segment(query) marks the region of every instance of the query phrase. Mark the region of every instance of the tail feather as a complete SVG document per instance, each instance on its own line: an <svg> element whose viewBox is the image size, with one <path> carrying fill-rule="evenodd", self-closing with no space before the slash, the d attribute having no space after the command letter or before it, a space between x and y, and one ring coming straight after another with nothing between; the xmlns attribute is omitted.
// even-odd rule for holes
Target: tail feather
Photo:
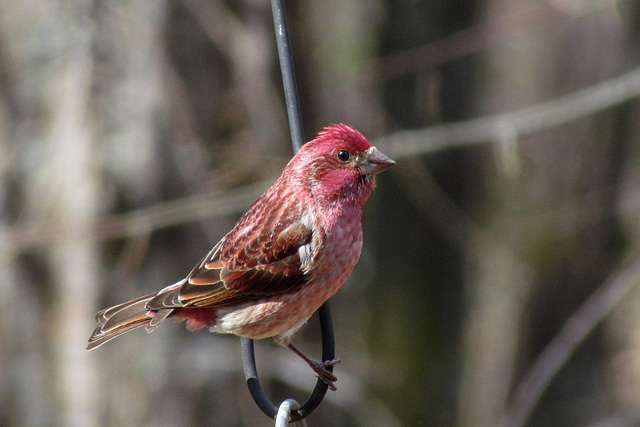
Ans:
<svg viewBox="0 0 640 427"><path fill-rule="evenodd" d="M156 314L156 312L147 309L147 303L158 294L154 294L146 295L138 298L101 311L96 316L96 320L98 325L89 339L87 350L93 349L123 334L132 330L149 324Z"/></svg>

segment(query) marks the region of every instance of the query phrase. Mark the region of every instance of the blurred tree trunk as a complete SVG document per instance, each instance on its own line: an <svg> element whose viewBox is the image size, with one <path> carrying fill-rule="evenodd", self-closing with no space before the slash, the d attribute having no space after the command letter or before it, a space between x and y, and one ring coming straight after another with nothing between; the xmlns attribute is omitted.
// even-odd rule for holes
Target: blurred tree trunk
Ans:
<svg viewBox="0 0 640 427"><path fill-rule="evenodd" d="M282 142L289 140L282 93L280 88L279 69L275 44L271 10L268 2L237 2L234 8L224 2L213 2L205 0L196 0L173 7L178 14L184 7L189 14L189 20L196 23L194 35L211 44L207 53L215 51L217 61L201 71L211 75L211 80L225 80L219 88L205 80L200 82L188 76L196 69L207 64L191 64L180 69L185 73L183 85L195 85L192 89L202 92L192 97L206 110L215 99L217 108L222 109L223 117L209 117L214 121L218 121L227 128L233 128L232 141L229 147L238 160L234 165L234 173L238 175L258 173L262 176L270 176L281 168L281 155L289 156L291 152L290 145ZM210 143L215 147L224 142L224 138L219 135L202 135L211 139ZM178 61L193 61L193 54L182 58L183 52L173 52ZM229 73L229 81L222 77ZM208 99L200 94L210 94ZM179 38L176 43L185 43ZM225 101L226 96L231 100Z"/></svg>
<svg viewBox="0 0 640 427"><path fill-rule="evenodd" d="M469 288L466 300L470 308L467 312L462 346L464 363L462 368L459 401L459 415L458 426L463 427L475 427L495 425L495 420L507 404L518 347L521 317L531 284L530 270L526 264L516 258L507 245L499 245L492 241L476 242L474 250L469 253Z"/></svg>
<svg viewBox="0 0 640 427"><path fill-rule="evenodd" d="M28 281L28 274L22 274L17 262L19 255L11 244L2 244L8 241L10 227L16 215L15 196L15 183L18 176L16 168L17 147L10 142L15 131L10 97L3 86L0 107L0 354L0 402L4 402L0 409L0 425L7 425L46 425L49 397L42 391L46 389L45 378L42 369L46 362L45 350L46 346L42 339L43 311ZM0 45L4 45L13 28L0 24ZM0 64L10 64L11 54L5 50L1 50ZM15 402L15 405L7 405L6 402ZM0 11L0 23L4 16Z"/></svg>
<svg viewBox="0 0 640 427"><path fill-rule="evenodd" d="M612 400L620 413L630 415L629 424L637 424L639 417L637 411L640 406L640 315L640 289L636 289L617 308L606 325L607 340L606 371L608 380L606 385L611 392ZM621 195L617 205L624 235L631 246L636 246L640 240L640 192L638 186L640 179L640 132L638 126L640 119L640 104L636 102L622 109L623 120L619 134L620 138L628 142L621 156L621 164L622 168L620 189ZM626 47L625 58L631 63L637 63L640 53L637 48L640 35L640 2L632 2L619 12L625 21L627 31L625 35Z"/></svg>
<svg viewBox="0 0 640 427"><path fill-rule="evenodd" d="M378 38L371 36L380 33L380 26L383 19L383 3L378 0L369 0L362 2L347 2L334 0L326 2L307 1L297 7L305 11L300 16L300 22L295 23L295 28L308 28L306 32L300 32L298 43L305 48L301 49L298 56L308 63L306 69L313 71L304 77L310 81L310 92L316 96L304 105L303 112L311 108L314 128L337 122L343 121L360 129L370 135L382 132L384 128L382 106L379 101L380 95L372 81L362 78L365 73L362 67L366 64L371 64L376 56L379 42Z"/></svg>
<svg viewBox="0 0 640 427"><path fill-rule="evenodd" d="M10 101L11 127L7 134L15 151L11 165L15 186L12 190L14 218L48 221L50 226L65 231L45 257L45 271L51 273L49 284L44 272L33 269L20 276L2 277L9 288L9 305L13 294L17 305L11 308L13 325L20 325L28 332L13 341L17 366L13 377L17 393L15 422L35 425L54 424L69 426L91 426L97 424L97 387L95 366L84 350L87 332L86 320L93 315L98 277L98 250L89 228L100 204L98 175L88 112L93 69L91 12L93 5L91 1L51 2L35 8L18 1L2 3L2 40L6 42L4 72L8 82L4 99ZM50 297L51 309L45 309L42 301ZM15 263L10 253L2 262ZM3 268L3 275L12 276L12 270ZM17 286L11 293L11 283Z"/></svg>
<svg viewBox="0 0 640 427"><path fill-rule="evenodd" d="M608 380L606 386L611 391L612 400L621 413L630 415L629 425L635 425L638 421L637 409L640 405L640 288L635 288L613 313L606 325L607 340L606 371ZM640 116L640 105L635 104L625 109L627 120L627 127L623 132L631 142L623 157L624 161L623 165L624 169L621 179L621 191L622 195L619 202L620 216L626 238L631 246L637 246L640 241L640 193L638 186L640 179L640 134L637 127Z"/></svg>
<svg viewBox="0 0 640 427"><path fill-rule="evenodd" d="M517 135L506 135L504 141L495 141L497 158L487 157L486 169L501 168L502 173L495 175L487 185L497 203L486 212L496 216L487 218L489 235L498 237L495 241L476 242L470 241L470 246L466 251L469 270L467 285L467 298L468 308L463 330L462 354L463 364L460 385L458 422L460 427L490 427L505 408L513 378L523 309L532 284L525 261L519 260L512 250L518 243L515 239L523 230L514 230L513 225L503 219L517 216L526 210L525 185L520 176L519 163L506 163L514 157L500 157L500 148L509 144L518 144ZM480 91L481 112L492 111L495 104L503 111L522 106L544 97L539 91L548 87L544 73L533 75L534 65L544 54L544 44L533 37L515 41L511 46L497 48L488 53L485 67L479 67L479 80L483 82L476 90ZM527 2L494 0L486 2L482 14L486 21L518 12ZM493 31L500 32L505 30L498 25ZM519 96L511 96L515 86ZM526 74L526 79L517 78Z"/></svg>
<svg viewBox="0 0 640 427"><path fill-rule="evenodd" d="M96 304L97 287L100 282L98 268L98 246L92 235L91 224L100 206L100 179L94 149L89 108L93 66L92 52L93 30L90 19L92 3L88 1L59 2L52 10L50 25L57 27L56 36L60 45L41 78L44 111L47 116L41 137L42 149L49 155L42 164L36 185L45 191L38 202L33 205L34 214L41 219L54 218L54 226L68 231L53 245L50 258L53 283L53 308L51 312L50 336L52 349L53 382L51 389L57 398L53 400L60 408L59 425L83 427L97 425L97 382L95 366L83 347L87 335L86 319L91 318Z"/></svg>
<svg viewBox="0 0 640 427"><path fill-rule="evenodd" d="M101 78L91 103L96 112L94 122L98 128L94 138L105 177L116 193L109 195L122 198L121 202L129 209L146 206L166 197L168 186L182 184L181 180L203 172L199 169L207 163L198 158L193 159L183 171L167 174L167 155L177 157L193 143L188 132L176 125L168 99L169 88L175 86L166 56L164 43L167 8L165 1L124 0L113 3L96 4L94 50L101 59L94 71L94 76ZM101 370L110 373L101 378L102 386L97 414L105 414L100 424L118 426L160 425L167 422L160 411L154 412L150 406L151 395L145 376L150 368L155 370L154 386L160 388L167 386L167 351L153 347L155 342L146 343L146 351L153 354L153 362L139 356L142 352L139 340L124 340L120 341L120 351L108 346L90 353L90 359L99 361ZM116 262L107 265L114 269L106 271L100 282L103 299L109 303L116 303L157 288L171 272L165 258L149 260L151 274L139 270L147 256L149 236L143 234L135 238L127 239L116 256ZM103 199L101 209L108 210L115 201ZM169 144L174 138L173 132L178 133L176 144ZM176 114L180 118L186 113Z"/></svg>
<svg viewBox="0 0 640 427"><path fill-rule="evenodd" d="M619 170L616 135L618 122L606 119L608 113L580 120L552 130L524 138L510 133L506 122L504 140L494 142L494 157L497 173L486 169L487 201L492 205L479 208L489 229L513 254L505 257L490 251L471 251L470 263L480 272L469 282L470 306L463 347L465 366L460 387L459 416L461 426L491 426L506 406L511 387L521 377L520 366L527 366L557 332L558 328L609 273L616 261L610 249L618 244L614 207ZM530 34L522 34L488 53L485 67L479 68L478 103L480 114L498 113L548 100L563 94L555 88L570 91L593 84L619 73L623 46L619 41L622 27L616 17L608 13L592 14L588 7L568 11L547 4L545 12L552 22L567 22L567 26L537 29ZM496 19L525 9L527 2L495 0L486 2L485 19L509 25L509 21ZM574 390L586 400L594 399L586 414L593 415L603 403L595 400L596 376L582 382ZM567 407L567 414L560 418L548 412L535 424L575 425L580 409ZM578 378L564 378L564 387ZM590 363L588 356L582 363Z"/></svg>

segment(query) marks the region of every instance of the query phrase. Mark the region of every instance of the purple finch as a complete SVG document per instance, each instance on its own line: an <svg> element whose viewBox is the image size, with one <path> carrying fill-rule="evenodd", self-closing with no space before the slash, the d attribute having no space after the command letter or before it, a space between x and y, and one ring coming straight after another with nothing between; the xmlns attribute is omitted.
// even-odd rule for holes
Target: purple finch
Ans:
<svg viewBox="0 0 640 427"><path fill-rule="evenodd" d="M338 291L350 275L359 258L363 243L361 219L363 205L375 187L375 175L393 165L394 161L376 149L354 128L341 124L327 127L313 140L304 145L290 161L276 182L252 206L229 232L184 279L159 291L101 311L96 316L98 325L89 340L88 349L92 349L128 331L144 326L149 333L168 317L186 321L187 330L206 328L213 332L228 333L255 339L273 337L275 341L299 354L331 388L336 378L325 368L326 363L313 362L290 344L290 338L324 302Z"/></svg>

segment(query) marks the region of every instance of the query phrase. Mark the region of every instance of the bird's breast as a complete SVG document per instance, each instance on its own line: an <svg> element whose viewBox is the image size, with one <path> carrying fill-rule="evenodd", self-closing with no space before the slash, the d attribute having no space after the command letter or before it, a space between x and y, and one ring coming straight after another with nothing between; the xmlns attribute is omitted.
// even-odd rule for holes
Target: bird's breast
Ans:
<svg viewBox="0 0 640 427"><path fill-rule="evenodd" d="M285 343L294 332L307 321L322 304L338 291L350 275L360 256L363 240L361 222L361 210L349 211L342 208L339 212L327 213L317 225L316 232L320 233L318 239L314 244L321 245L315 251L314 265L309 272L309 279L305 285L289 293L274 296L238 307L230 307L218 311L218 320L212 330L216 332L224 332L256 338L276 337L279 342Z"/></svg>

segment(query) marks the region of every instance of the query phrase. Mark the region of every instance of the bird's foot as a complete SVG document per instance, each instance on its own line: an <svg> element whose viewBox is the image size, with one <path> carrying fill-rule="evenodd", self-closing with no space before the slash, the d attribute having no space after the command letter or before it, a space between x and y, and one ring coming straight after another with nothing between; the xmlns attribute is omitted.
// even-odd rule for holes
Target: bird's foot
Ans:
<svg viewBox="0 0 640 427"><path fill-rule="evenodd" d="M317 377L325 383L332 392L336 390L335 382L337 381L337 377L327 368L332 367L341 361L341 360L337 358L330 360L322 362L315 361L308 357L289 342L288 347L290 349L303 359L312 369L316 373Z"/></svg>
<svg viewBox="0 0 640 427"><path fill-rule="evenodd" d="M336 390L335 382L337 381L337 377L329 370L326 368L332 367L342 361L338 358L330 360L324 362L320 362L312 360L311 359L309 365L316 374L317 378L323 381L332 391Z"/></svg>

